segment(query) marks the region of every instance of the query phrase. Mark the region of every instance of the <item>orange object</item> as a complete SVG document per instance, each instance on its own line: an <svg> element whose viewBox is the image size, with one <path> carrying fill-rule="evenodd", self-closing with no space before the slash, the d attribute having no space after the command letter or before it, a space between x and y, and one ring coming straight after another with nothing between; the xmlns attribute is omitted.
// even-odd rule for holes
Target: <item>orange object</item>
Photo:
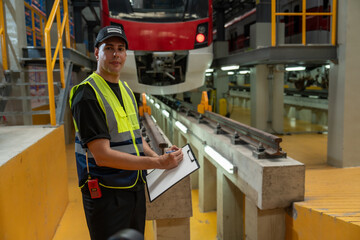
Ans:
<svg viewBox="0 0 360 240"><path fill-rule="evenodd" d="M147 107L146 94L144 93L142 93L142 106L139 107L139 114L142 118L144 115L144 113L149 113L147 114L151 115L151 109L148 105Z"/></svg>
<svg viewBox="0 0 360 240"><path fill-rule="evenodd" d="M208 111L212 111L212 106L208 104L208 96L206 91L203 91L202 93L202 97L201 102L197 107L197 111L202 114L204 114L205 110Z"/></svg>

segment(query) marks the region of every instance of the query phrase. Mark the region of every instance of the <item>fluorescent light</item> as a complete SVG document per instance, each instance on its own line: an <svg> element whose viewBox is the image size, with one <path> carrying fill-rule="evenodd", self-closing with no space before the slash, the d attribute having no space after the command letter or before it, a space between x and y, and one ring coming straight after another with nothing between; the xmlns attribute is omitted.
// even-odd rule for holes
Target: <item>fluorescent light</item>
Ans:
<svg viewBox="0 0 360 240"><path fill-rule="evenodd" d="M325 65L325 68L330 69L330 65Z"/></svg>
<svg viewBox="0 0 360 240"><path fill-rule="evenodd" d="M152 120L156 123L157 122L155 118L151 115Z"/></svg>
<svg viewBox="0 0 360 240"><path fill-rule="evenodd" d="M238 65L232 65L230 66L225 66L221 67L221 70L224 71L234 70L238 70L240 66Z"/></svg>
<svg viewBox="0 0 360 240"><path fill-rule="evenodd" d="M155 103L155 107L158 109L160 109L160 105L157 103Z"/></svg>
<svg viewBox="0 0 360 240"><path fill-rule="evenodd" d="M176 121L175 124L182 132L186 134L188 129L187 128L187 127L180 122L178 121Z"/></svg>
<svg viewBox="0 0 360 240"><path fill-rule="evenodd" d="M209 146L207 144L204 148L204 151L215 161L228 172L231 174L233 174L236 170L236 166L235 166L228 160L221 155L215 150Z"/></svg>
<svg viewBox="0 0 360 240"><path fill-rule="evenodd" d="M302 71L306 69L307 68L303 66L300 66L296 67L286 67L285 70L288 71Z"/></svg>
<svg viewBox="0 0 360 240"><path fill-rule="evenodd" d="M232 71L229 71L228 73L227 71L227 75L234 75L236 73Z"/></svg>
<svg viewBox="0 0 360 240"><path fill-rule="evenodd" d="M162 110L163 115L164 115L168 118L170 115L168 111L164 110Z"/></svg>
<svg viewBox="0 0 360 240"><path fill-rule="evenodd" d="M154 103L154 101L151 97L150 101L153 105Z"/></svg>
<svg viewBox="0 0 360 240"><path fill-rule="evenodd" d="M245 75L243 74L249 74L250 72L250 70L242 70L238 72L240 73L239 74Z"/></svg>
<svg viewBox="0 0 360 240"><path fill-rule="evenodd" d="M205 73L205 76L211 76L213 74L209 73Z"/></svg>
<svg viewBox="0 0 360 240"><path fill-rule="evenodd" d="M206 71L206 73L210 73L214 72L214 69L209 68L211 69L206 69L205 73Z"/></svg>

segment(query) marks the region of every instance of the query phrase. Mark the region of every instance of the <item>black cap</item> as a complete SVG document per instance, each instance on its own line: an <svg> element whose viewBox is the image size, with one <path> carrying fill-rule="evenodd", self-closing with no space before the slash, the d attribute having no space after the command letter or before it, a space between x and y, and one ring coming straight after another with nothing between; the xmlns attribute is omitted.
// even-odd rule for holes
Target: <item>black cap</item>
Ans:
<svg viewBox="0 0 360 240"><path fill-rule="evenodd" d="M112 26L107 26L101 29L98 34L95 41L95 47L98 47L99 44L105 40L111 37L118 37L122 38L125 42L126 46L126 49L128 49L128 42L124 31L120 26L116 26L110 25Z"/></svg>

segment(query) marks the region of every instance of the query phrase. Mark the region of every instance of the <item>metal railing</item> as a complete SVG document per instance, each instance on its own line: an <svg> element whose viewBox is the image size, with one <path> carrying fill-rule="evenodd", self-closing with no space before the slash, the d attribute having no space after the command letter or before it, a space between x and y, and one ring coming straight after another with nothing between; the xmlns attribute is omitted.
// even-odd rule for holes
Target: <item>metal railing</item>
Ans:
<svg viewBox="0 0 360 240"><path fill-rule="evenodd" d="M9 69L8 65L7 56L6 42L5 29L4 13L3 8L3 0L0 0L0 36L2 55L2 63L4 71Z"/></svg>
<svg viewBox="0 0 360 240"><path fill-rule="evenodd" d="M63 1L63 18L61 22L60 4L60 0L55 0L54 4L47 22L45 28L45 40L46 62L47 69L48 89L49 98L50 120L50 124L54 126L56 125L56 110L54 94L53 81L53 72L57 58L59 53L60 76L62 88L65 88L64 73L63 48L63 34L65 30L66 47L70 49L70 39L69 24L68 5L67 0ZM52 25L55 19L56 14L57 30L58 42L57 42L53 57L51 51L51 38L50 33Z"/></svg>
<svg viewBox="0 0 360 240"><path fill-rule="evenodd" d="M46 17L44 13L43 13L26 2L24 2L25 7L31 11L31 28L27 26L27 29L31 31L32 32L33 44L34 47L38 46L36 42L37 36L37 34L40 35L41 42L40 46L43 46L44 44L43 32L44 26L43 26L46 21ZM36 27L35 21L36 15L39 19L39 28Z"/></svg>
<svg viewBox="0 0 360 240"><path fill-rule="evenodd" d="M276 9L276 0L271 0L271 30L272 34L271 39L271 44L272 46L276 46L276 17L279 16L297 16L302 17L302 44L306 46L306 17L309 16L328 16L332 17L331 40L331 44L334 45L336 44L336 27L337 5L337 0L333 0L332 3L332 12L307 12L306 5L306 0L302 0L302 12L277 12Z"/></svg>

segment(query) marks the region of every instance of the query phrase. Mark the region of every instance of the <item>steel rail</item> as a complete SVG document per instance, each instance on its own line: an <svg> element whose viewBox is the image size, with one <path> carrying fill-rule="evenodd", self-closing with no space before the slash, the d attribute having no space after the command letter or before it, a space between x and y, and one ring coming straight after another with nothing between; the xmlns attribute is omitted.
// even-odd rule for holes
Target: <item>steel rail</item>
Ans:
<svg viewBox="0 0 360 240"><path fill-rule="evenodd" d="M285 157L286 153L282 152L282 150L280 146L280 142L282 142L282 138L276 136L258 129L241 123L213 112L205 111L204 116L210 119L214 120L220 124L226 126L226 127L234 130L234 134L238 134L239 139L256 147L258 152L265 151L266 154L272 157Z"/></svg>
<svg viewBox="0 0 360 240"><path fill-rule="evenodd" d="M160 155L164 154L164 149L168 147L169 146L166 140L157 127L151 118L148 113L144 113L143 121L142 121L145 128L146 136L149 138L145 140L148 141L149 139L149 143L152 148L156 153Z"/></svg>
<svg viewBox="0 0 360 240"><path fill-rule="evenodd" d="M179 104L174 104L174 102L180 102L179 107L175 110L186 112L187 116L192 116L198 119L199 123L207 123L212 122L212 124L217 133L218 134L227 133L231 136L233 144L239 144L246 143L252 146L256 149L252 154L258 158L277 158L286 157L286 152L283 152L280 143L282 142L282 138L258 129L241 123L234 120L212 112L206 111L203 115L197 112L195 107L188 103L183 102L179 100L168 97L163 97L163 96L158 98L166 104L170 106L175 106Z"/></svg>

